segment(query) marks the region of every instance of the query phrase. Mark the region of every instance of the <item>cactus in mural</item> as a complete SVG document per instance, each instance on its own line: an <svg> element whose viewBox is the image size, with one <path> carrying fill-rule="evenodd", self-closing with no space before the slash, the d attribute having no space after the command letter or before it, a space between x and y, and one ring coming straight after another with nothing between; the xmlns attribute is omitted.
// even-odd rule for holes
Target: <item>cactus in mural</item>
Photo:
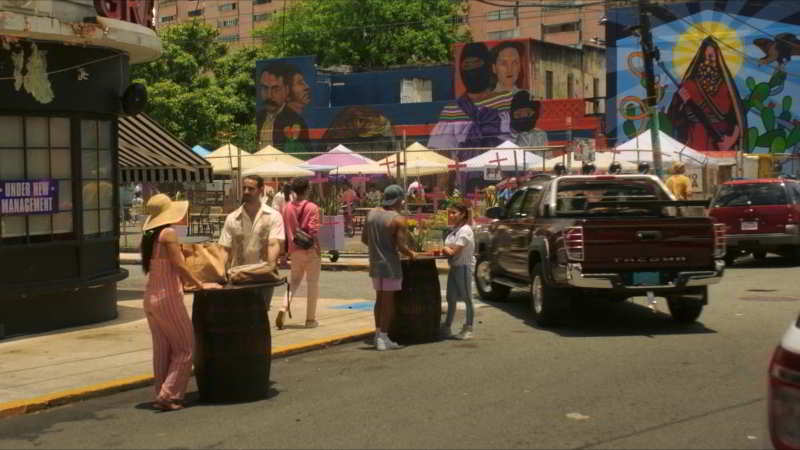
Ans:
<svg viewBox="0 0 800 450"><path fill-rule="evenodd" d="M773 97L782 93L787 76L783 70L777 69L767 82L758 82L751 76L746 79L746 85L750 92L742 101L745 114L752 111L762 119L764 133L760 133L758 127L752 126L747 129L745 143L747 152L753 152L757 148L766 148L769 153L785 153L788 149L792 149L791 153L795 153L797 144L800 143L800 122L794 120L791 110L794 99L786 94L779 101Z"/></svg>

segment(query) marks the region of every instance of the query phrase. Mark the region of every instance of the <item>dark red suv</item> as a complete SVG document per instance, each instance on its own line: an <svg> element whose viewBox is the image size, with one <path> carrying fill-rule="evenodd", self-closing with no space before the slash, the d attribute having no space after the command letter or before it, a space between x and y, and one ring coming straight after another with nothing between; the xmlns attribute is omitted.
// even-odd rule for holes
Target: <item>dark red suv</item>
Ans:
<svg viewBox="0 0 800 450"><path fill-rule="evenodd" d="M777 178L775 179L754 179L729 181L720 186L711 202L709 214L716 222L723 223L726 229L727 247L726 262L729 266L737 257L750 253L757 259L765 258L768 252L774 253L800 261L800 182L792 179Z"/></svg>

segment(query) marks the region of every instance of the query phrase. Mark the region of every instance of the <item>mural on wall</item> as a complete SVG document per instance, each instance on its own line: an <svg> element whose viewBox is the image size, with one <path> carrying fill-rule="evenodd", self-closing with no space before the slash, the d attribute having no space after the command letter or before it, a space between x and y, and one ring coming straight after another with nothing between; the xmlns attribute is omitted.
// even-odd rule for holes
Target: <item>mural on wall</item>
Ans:
<svg viewBox="0 0 800 450"><path fill-rule="evenodd" d="M547 146L547 136L545 132L535 127L541 106L539 102L532 99L530 91L532 67L530 41L526 39L514 40L459 43L454 46L454 83L456 100L444 106L428 142L430 148L465 148L453 156L460 160L467 159L481 152L472 148L494 147L506 140L510 140L521 146Z"/></svg>
<svg viewBox="0 0 800 450"><path fill-rule="evenodd" d="M793 98L800 95L800 25L800 2L772 1L748 2L740 0L726 2L698 2L651 6L652 36L661 58L655 65L658 116L660 128L677 140L696 150L718 152L742 150L751 153L800 153L800 106ZM641 47L638 36L628 28L639 24L638 12L634 7L611 10L609 17L608 36L609 99L607 124L618 145L650 128L649 117L644 105L645 85Z"/></svg>
<svg viewBox="0 0 800 450"><path fill-rule="evenodd" d="M287 153L304 153L309 151L309 128L306 120L307 108L311 103L312 95L310 84L315 77L314 57L298 57L258 61L256 67L257 81L256 119L259 148L271 145ZM305 158L309 155L298 155Z"/></svg>

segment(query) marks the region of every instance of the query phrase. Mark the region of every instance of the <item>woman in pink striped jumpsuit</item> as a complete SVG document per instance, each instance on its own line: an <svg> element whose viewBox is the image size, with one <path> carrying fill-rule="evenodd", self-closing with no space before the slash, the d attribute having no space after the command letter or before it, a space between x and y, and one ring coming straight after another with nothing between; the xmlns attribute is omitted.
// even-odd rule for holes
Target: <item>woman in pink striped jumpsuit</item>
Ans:
<svg viewBox="0 0 800 450"><path fill-rule="evenodd" d="M183 289L181 278L198 289L220 287L213 283L202 283L188 269L178 243L176 231L169 225L181 221L188 209L188 201L173 202L164 194L158 194L150 199L147 204L148 217L143 227L142 249L142 267L148 276L144 297L144 309L152 337L153 347L154 388L156 396L155 407L162 410L174 410L183 408L182 402L192 370L192 360L194 340L192 324L183 302Z"/></svg>

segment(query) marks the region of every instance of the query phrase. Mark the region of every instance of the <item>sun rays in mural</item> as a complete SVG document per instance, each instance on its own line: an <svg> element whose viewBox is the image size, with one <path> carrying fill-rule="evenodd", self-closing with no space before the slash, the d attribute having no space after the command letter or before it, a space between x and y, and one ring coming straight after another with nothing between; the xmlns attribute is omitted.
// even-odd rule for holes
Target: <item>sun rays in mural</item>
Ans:
<svg viewBox="0 0 800 450"><path fill-rule="evenodd" d="M699 47L703 40L709 36L713 36L722 51L726 63L734 78L742 65L744 50L742 42L739 38L737 32L728 25L717 21L704 21L691 26L679 36L673 51L673 61L674 71L678 76L682 76L696 54Z"/></svg>

